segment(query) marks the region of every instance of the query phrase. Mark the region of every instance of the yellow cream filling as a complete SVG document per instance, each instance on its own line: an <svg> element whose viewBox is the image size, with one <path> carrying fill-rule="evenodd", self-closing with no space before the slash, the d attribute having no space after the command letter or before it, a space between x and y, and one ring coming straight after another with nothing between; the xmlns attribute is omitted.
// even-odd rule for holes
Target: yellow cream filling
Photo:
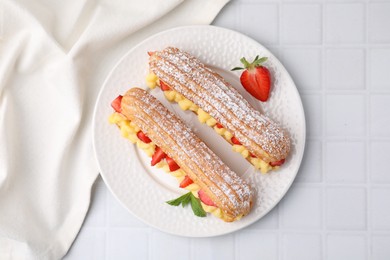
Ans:
<svg viewBox="0 0 390 260"><path fill-rule="evenodd" d="M179 106L182 110L190 110L196 113L200 122L206 124L211 127L213 127L216 132L230 143L232 144L232 150L239 153L253 165L258 170L262 173L266 173L271 170L275 170L279 168L277 165L273 167L266 162L259 158L255 158L250 156L250 152L242 145L236 145L231 142L231 139L234 135L225 128L218 128L216 125L217 121L209 114L200 108L191 101L187 99L179 93L173 90L168 90L163 92L168 101L173 102L177 102ZM146 81L148 86L151 85L155 88L159 83L158 77L153 73L147 74ZM155 80L152 85L150 81L151 79Z"/></svg>
<svg viewBox="0 0 390 260"><path fill-rule="evenodd" d="M157 85L157 81L158 79L156 75L152 73L151 73L146 76L146 83L149 88L154 89Z"/></svg>
<svg viewBox="0 0 390 260"><path fill-rule="evenodd" d="M121 133L123 137L129 140L139 148L143 150L150 157L152 157L155 151L156 146L153 142L145 143L138 138L137 134L141 129L121 114L116 112L115 112L109 116L109 123L117 125L120 129ZM175 171L170 171L167 161L163 160L158 163L154 166L163 170L176 178L179 183L185 178L186 174L181 168ZM205 211L214 215L219 218L223 218L223 214L221 210L217 207L209 206L201 202L202 207ZM197 184L193 183L184 188L190 191L198 198L198 192L200 188Z"/></svg>

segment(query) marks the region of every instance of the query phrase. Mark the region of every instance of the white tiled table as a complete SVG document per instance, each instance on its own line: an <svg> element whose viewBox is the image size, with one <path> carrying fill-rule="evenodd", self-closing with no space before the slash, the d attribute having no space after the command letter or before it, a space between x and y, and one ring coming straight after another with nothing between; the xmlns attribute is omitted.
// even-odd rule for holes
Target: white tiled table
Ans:
<svg viewBox="0 0 390 260"><path fill-rule="evenodd" d="M386 166L390 158L390 1L349 1L269 1L243 0L232 2L224 8L216 20L214 25L230 28L247 34L266 46L280 59L294 79L302 98L307 118L307 145L304 160L295 183L280 204L265 217L242 231L216 238L196 239L171 236L148 227L123 209L106 188L100 178L96 184L91 208L84 225L66 259L225 259L294 259L307 260L324 259L339 260L381 259L390 260L390 169Z"/></svg>

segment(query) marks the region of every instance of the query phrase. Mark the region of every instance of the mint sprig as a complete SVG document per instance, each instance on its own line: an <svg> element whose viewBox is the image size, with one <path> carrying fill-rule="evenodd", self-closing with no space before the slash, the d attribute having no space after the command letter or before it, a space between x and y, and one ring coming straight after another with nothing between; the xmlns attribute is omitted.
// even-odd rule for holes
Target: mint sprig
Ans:
<svg viewBox="0 0 390 260"><path fill-rule="evenodd" d="M192 193L193 192L189 192L177 198L172 200L166 201L169 205L175 206L179 206L180 204L184 207L190 203L194 214L199 217L205 217L206 215L206 213L202 207L199 199L195 197Z"/></svg>

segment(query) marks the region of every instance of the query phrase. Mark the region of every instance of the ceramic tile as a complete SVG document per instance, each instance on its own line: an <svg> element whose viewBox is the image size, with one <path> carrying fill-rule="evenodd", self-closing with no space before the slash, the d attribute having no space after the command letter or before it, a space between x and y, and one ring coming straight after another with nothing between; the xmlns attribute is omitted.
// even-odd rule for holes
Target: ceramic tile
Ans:
<svg viewBox="0 0 390 260"><path fill-rule="evenodd" d="M366 251L367 246L366 245L367 243L366 238L362 235L351 235L335 234L331 234L327 236L327 259L338 260L344 260L348 259L359 260L366 260L367 250Z"/></svg>
<svg viewBox="0 0 390 260"><path fill-rule="evenodd" d="M389 158L390 150L390 141L376 141L371 143L371 147L370 151L371 155L369 159L370 161L370 180L375 183L390 183L390 179L389 168L387 164Z"/></svg>
<svg viewBox="0 0 390 260"><path fill-rule="evenodd" d="M370 211L372 224L373 229L378 230L390 230L390 188L373 188L371 192L371 207Z"/></svg>
<svg viewBox="0 0 390 260"><path fill-rule="evenodd" d="M366 228L366 216L367 212L366 197L366 192L364 188L346 187L327 187L326 206L326 227L330 230L334 229L349 230L362 230Z"/></svg>
<svg viewBox="0 0 390 260"><path fill-rule="evenodd" d="M321 182L322 178L322 144L320 141L306 140L305 154L300 168L295 181L297 182L312 183Z"/></svg>
<svg viewBox="0 0 390 260"><path fill-rule="evenodd" d="M278 5L274 4L263 4L255 3L253 4L242 4L240 7L240 26L241 32L246 34L260 43L265 45L278 43L278 32L279 22L278 9Z"/></svg>
<svg viewBox="0 0 390 260"><path fill-rule="evenodd" d="M326 171L325 175L328 182L335 183L361 183L365 182L366 178L366 162L367 160L366 155L365 146L364 142L347 142L341 141L339 142L328 142L326 145L326 159L325 163L326 167Z"/></svg>
<svg viewBox="0 0 390 260"><path fill-rule="evenodd" d="M148 226L132 214L120 204L120 203L111 193L108 197L108 225L112 227L148 227Z"/></svg>
<svg viewBox="0 0 390 260"><path fill-rule="evenodd" d="M371 43L390 43L390 29L389 31L390 17L389 15L390 11L390 3L370 3L368 7L368 38Z"/></svg>
<svg viewBox="0 0 390 260"><path fill-rule="evenodd" d="M365 36L365 9L363 3L341 3L339 4L330 4L326 5L325 12L326 19L325 20L325 42L335 44L356 43L360 43L364 42Z"/></svg>
<svg viewBox="0 0 390 260"><path fill-rule="evenodd" d="M166 260L177 259L177 257L184 259L190 259L190 239L182 237L166 234L156 230L152 234L152 238L150 242L150 246L154 249L151 252L151 258L149 259L156 260Z"/></svg>
<svg viewBox="0 0 390 260"><path fill-rule="evenodd" d="M328 49L326 52L326 67L325 80L327 89L336 90L342 90L365 89L365 54L363 49Z"/></svg>
<svg viewBox="0 0 390 260"><path fill-rule="evenodd" d="M286 68L292 77L297 87L300 91L317 90L321 88L321 80L322 60L321 49L315 48L284 48L282 56L282 60L283 64Z"/></svg>
<svg viewBox="0 0 390 260"><path fill-rule="evenodd" d="M366 132L366 118L365 114L366 108L366 98L362 95L339 95L329 94L326 98L326 124L325 128L328 136L349 137L353 137L364 136Z"/></svg>
<svg viewBox="0 0 390 260"><path fill-rule="evenodd" d="M376 90L381 90L390 92L390 73L388 72L390 67L390 48L383 49L373 49L370 51L369 64L369 69L368 67L369 74L369 80L371 89Z"/></svg>
<svg viewBox="0 0 390 260"><path fill-rule="evenodd" d="M370 255L370 259L375 260L388 260L390 255L390 249L389 244L390 246L390 235L381 235L377 234L372 236L372 255Z"/></svg>
<svg viewBox="0 0 390 260"><path fill-rule="evenodd" d="M107 238L107 248L110 254L107 259L117 260L115 259L148 259L149 252L148 251L148 241L149 243L148 233L142 230L124 229L112 229L108 231Z"/></svg>
<svg viewBox="0 0 390 260"><path fill-rule="evenodd" d="M282 0L282 2L288 3L293 4L291 3L296 3L300 4L304 1L300 0ZM323 2L323 0L312 0L309 2Z"/></svg>
<svg viewBox="0 0 390 260"><path fill-rule="evenodd" d="M305 113L306 125L307 131L307 135L310 137L317 136L321 136L322 132L322 121L323 117L322 108L322 98L320 95L312 94L302 94L301 97Z"/></svg>
<svg viewBox="0 0 390 260"><path fill-rule="evenodd" d="M105 226L106 222L107 208L107 190L104 183L101 178L100 176L95 183L93 188L92 191L92 197L90 206L89 211L89 213L86 218L84 224L87 227L98 227Z"/></svg>
<svg viewBox="0 0 390 260"><path fill-rule="evenodd" d="M322 12L321 5L317 4L286 4L282 6L281 17L282 24L281 25L281 39L282 43L287 44L316 44L321 43L322 37Z"/></svg>
<svg viewBox="0 0 390 260"><path fill-rule="evenodd" d="M372 95L370 98L370 128L372 136L385 137L390 137L390 119L389 115L390 107L390 95Z"/></svg>
<svg viewBox="0 0 390 260"><path fill-rule="evenodd" d="M246 229L250 230L259 229L266 229L277 230L279 225L279 220L278 222L279 216L279 212L278 207L276 207L272 209L272 210L259 220L253 224L247 227Z"/></svg>
<svg viewBox="0 0 390 260"><path fill-rule="evenodd" d="M278 255L278 238L277 233L268 232L260 231L245 231L236 234L236 249L236 259L239 260L272 259L277 259Z"/></svg>
<svg viewBox="0 0 390 260"><path fill-rule="evenodd" d="M228 234L230 235L226 235L215 237L210 239L206 238L192 238L191 259L194 260L212 260L216 259L233 260L235 259L234 255L235 251L235 243L233 234Z"/></svg>
<svg viewBox="0 0 390 260"><path fill-rule="evenodd" d="M291 188L287 195L280 204L279 208L281 216L281 227L288 229L317 229L321 227L322 221L322 192L320 187L309 187L298 185Z"/></svg>
<svg viewBox="0 0 390 260"><path fill-rule="evenodd" d="M105 230L99 230L87 228L82 228L75 241L70 249L68 253L64 258L64 260L93 259L93 260L106 259L105 256L106 252L105 251Z"/></svg>
<svg viewBox="0 0 390 260"><path fill-rule="evenodd" d="M281 56L279 47L278 47L274 45L270 46L267 46L267 48L279 61L281 58Z"/></svg>
<svg viewBox="0 0 390 260"><path fill-rule="evenodd" d="M269 3L274 1L266 0L232 0L241 4L243 3L246 4L248 3L251 4L254 4Z"/></svg>
<svg viewBox="0 0 390 260"><path fill-rule="evenodd" d="M288 233L283 235L283 255L282 260L295 260L297 259L302 260L306 260L321 259L322 248L321 235L317 234L306 234Z"/></svg>

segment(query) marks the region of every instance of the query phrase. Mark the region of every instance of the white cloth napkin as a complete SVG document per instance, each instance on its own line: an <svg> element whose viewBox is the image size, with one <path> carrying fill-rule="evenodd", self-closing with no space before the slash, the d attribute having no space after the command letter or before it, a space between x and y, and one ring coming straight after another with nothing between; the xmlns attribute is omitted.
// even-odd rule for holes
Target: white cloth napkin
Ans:
<svg viewBox="0 0 390 260"><path fill-rule="evenodd" d="M82 225L90 202L91 188L98 174L91 143L92 112L97 95L106 75L122 55L144 38L165 29L178 26L196 24L209 24L228 0L65 0L0 0L0 259L59 259L66 253Z"/></svg>

